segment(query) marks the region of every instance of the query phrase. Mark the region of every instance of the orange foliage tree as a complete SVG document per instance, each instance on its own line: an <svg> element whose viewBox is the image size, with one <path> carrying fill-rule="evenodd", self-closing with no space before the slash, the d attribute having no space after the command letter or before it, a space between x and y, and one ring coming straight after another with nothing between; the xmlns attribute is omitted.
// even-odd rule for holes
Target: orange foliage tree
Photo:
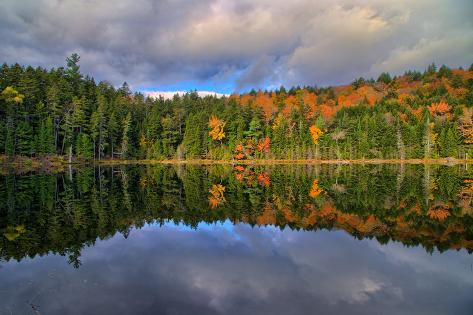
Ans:
<svg viewBox="0 0 473 315"><path fill-rule="evenodd" d="M447 114L450 110L451 109L449 105L445 102L438 102L440 103L436 103L430 104L432 105L428 107L429 112L433 115L443 115Z"/></svg>
<svg viewBox="0 0 473 315"><path fill-rule="evenodd" d="M270 184L270 179L269 175L263 172L264 173L260 173L257 178L258 182L265 186L269 186Z"/></svg>
<svg viewBox="0 0 473 315"><path fill-rule="evenodd" d="M243 159L245 156L244 151L244 147L242 143L238 144L235 148L235 156L233 156L237 159Z"/></svg>
<svg viewBox="0 0 473 315"><path fill-rule="evenodd" d="M338 109L334 106L326 104L322 104L320 107L320 112L322 116L325 120L331 120L335 114L337 110Z"/></svg>
<svg viewBox="0 0 473 315"><path fill-rule="evenodd" d="M313 182L311 189L309 193L309 196L313 198L314 198L320 195L323 191L318 185L318 181L316 178Z"/></svg>
<svg viewBox="0 0 473 315"><path fill-rule="evenodd" d="M259 141L257 145L257 150L260 152L269 152L270 148L270 139L269 137L265 137L264 139L259 140Z"/></svg>
<svg viewBox="0 0 473 315"><path fill-rule="evenodd" d="M260 91L260 92L257 93L254 105L262 109L264 116L266 121L269 121L271 119L272 115L276 110L277 109L274 105L273 100L273 98L269 95Z"/></svg>
<svg viewBox="0 0 473 315"><path fill-rule="evenodd" d="M317 98L316 94L311 92L308 92L303 94L303 101L306 106L308 106L309 110L308 115L307 113L307 118L310 118L314 116L317 108Z"/></svg>
<svg viewBox="0 0 473 315"><path fill-rule="evenodd" d="M240 160L246 158L255 158L254 154L257 152L262 153L268 153L270 150L270 138L268 137L264 137L266 138L261 139L256 143L251 139L247 139L246 145L243 145L243 143L239 143L239 144L235 146L235 153L234 158L238 160Z"/></svg>
<svg viewBox="0 0 473 315"><path fill-rule="evenodd" d="M427 212L427 214L431 219L435 219L439 221L443 221L444 220L449 216L450 216L450 212L448 211L448 207L444 206L442 207L434 207L430 208Z"/></svg>
<svg viewBox="0 0 473 315"><path fill-rule="evenodd" d="M239 181L247 185L253 186L252 185L256 183L257 183L266 187L270 185L270 175L264 171L260 172L258 172L254 171L252 167L246 167L239 165L238 165L234 167L235 174L235 178Z"/></svg>

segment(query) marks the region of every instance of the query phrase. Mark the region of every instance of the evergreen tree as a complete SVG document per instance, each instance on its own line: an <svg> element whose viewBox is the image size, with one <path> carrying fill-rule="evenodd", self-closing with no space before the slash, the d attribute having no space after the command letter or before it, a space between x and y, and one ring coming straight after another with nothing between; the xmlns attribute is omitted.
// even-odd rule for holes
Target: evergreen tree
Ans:
<svg viewBox="0 0 473 315"><path fill-rule="evenodd" d="M27 122L22 120L17 124L16 131L16 152L21 155L32 155L34 147L33 146L33 133L31 125Z"/></svg>
<svg viewBox="0 0 473 315"><path fill-rule="evenodd" d="M75 145L75 152L77 156L77 157L85 159L91 159L93 156L93 146L89 136L84 133L80 133L77 137Z"/></svg>
<svg viewBox="0 0 473 315"><path fill-rule="evenodd" d="M458 148L461 143L461 135L456 124L448 124L441 130L438 142L439 140L440 155L444 157L454 157L458 156Z"/></svg>
<svg viewBox="0 0 473 315"><path fill-rule="evenodd" d="M96 157L96 153L97 151L99 161L104 154L105 149L107 145L107 136L106 111L106 101L104 96L99 95L98 99L98 103L97 110L92 113L90 121L90 132L93 143L94 160Z"/></svg>
<svg viewBox="0 0 473 315"><path fill-rule="evenodd" d="M66 69L65 73L69 81L72 88L73 92L74 95L78 95L79 89L79 85L82 78L82 76L79 71L80 67L78 64L80 59L79 55L77 53L73 53L71 56L66 58L67 69Z"/></svg>
<svg viewBox="0 0 473 315"><path fill-rule="evenodd" d="M36 139L36 153L41 155L44 154L50 154L54 153L55 149L54 140L55 142L52 120L50 117L48 117L40 123L39 131Z"/></svg>
<svg viewBox="0 0 473 315"><path fill-rule="evenodd" d="M116 143L117 143L119 135L119 127L115 112L112 112L109 117L108 122L107 131L106 129L109 138L108 142L110 146L110 154L112 158L113 159L115 152Z"/></svg>
<svg viewBox="0 0 473 315"><path fill-rule="evenodd" d="M130 111L126 116L123 122L123 127L121 147L121 157L126 159L129 155L130 147L130 140L129 135L132 119Z"/></svg>
<svg viewBox="0 0 473 315"><path fill-rule="evenodd" d="M392 79L389 73L385 72L384 72L378 77L377 82L381 82L387 84L391 83Z"/></svg>

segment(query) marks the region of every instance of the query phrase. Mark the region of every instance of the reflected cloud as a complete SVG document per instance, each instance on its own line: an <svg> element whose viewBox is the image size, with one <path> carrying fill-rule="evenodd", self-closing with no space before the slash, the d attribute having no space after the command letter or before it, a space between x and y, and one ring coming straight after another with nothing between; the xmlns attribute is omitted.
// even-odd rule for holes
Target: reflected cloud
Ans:
<svg viewBox="0 0 473 315"><path fill-rule="evenodd" d="M397 314L406 312L440 314L455 308L459 314L467 314L471 303L465 297L473 292L473 285L466 272L463 278L454 276L447 269L472 258L464 252L451 252L446 256L431 255L415 248L402 248L397 242L383 246L371 240L359 241L342 232L302 232L265 227L253 228L247 224L200 225L195 231L168 223L161 227L149 225L139 230L132 230L127 240L119 235L83 250L82 267L76 270L66 265L61 257L52 255L32 260L6 263L0 271L2 287L11 289L0 294L0 311L5 312L9 307L19 311L29 309L24 302L33 299L43 314L129 314L165 313L234 314L248 313L269 314L302 314L312 310L326 314ZM430 304L432 296L443 297L440 305ZM401 257L415 257L411 261ZM428 265L436 265L434 270Z"/></svg>

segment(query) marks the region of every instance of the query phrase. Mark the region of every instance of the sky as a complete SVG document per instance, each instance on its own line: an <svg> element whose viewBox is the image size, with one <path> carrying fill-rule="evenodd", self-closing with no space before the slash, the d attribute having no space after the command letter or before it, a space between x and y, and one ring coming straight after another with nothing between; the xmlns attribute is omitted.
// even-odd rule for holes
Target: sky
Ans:
<svg viewBox="0 0 473 315"><path fill-rule="evenodd" d="M280 86L313 85L322 86L349 83L359 76L376 78L382 72L401 74L408 69L423 70L431 63L468 67L473 61L473 0L389 0L385 1L373 0L291 0L123 0L119 1L99 0L1 0L0 5L0 62L39 66L49 68L63 66L67 56L74 52L80 54L81 72L119 87L125 80L134 90L151 91L202 90L223 93L240 92L252 89L272 89Z"/></svg>

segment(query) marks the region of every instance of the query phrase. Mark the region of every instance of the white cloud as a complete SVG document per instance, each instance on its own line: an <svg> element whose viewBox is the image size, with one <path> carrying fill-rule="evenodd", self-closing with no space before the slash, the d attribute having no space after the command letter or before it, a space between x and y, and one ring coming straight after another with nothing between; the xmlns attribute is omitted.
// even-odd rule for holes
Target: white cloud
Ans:
<svg viewBox="0 0 473 315"><path fill-rule="evenodd" d="M146 96L152 97L153 98L157 98L161 97L165 99L171 99L176 95L182 96L189 92L186 91L145 91L142 93ZM209 96L215 96L220 98L221 97L230 96L227 94L219 93L212 91L196 91L197 94L202 97Z"/></svg>

